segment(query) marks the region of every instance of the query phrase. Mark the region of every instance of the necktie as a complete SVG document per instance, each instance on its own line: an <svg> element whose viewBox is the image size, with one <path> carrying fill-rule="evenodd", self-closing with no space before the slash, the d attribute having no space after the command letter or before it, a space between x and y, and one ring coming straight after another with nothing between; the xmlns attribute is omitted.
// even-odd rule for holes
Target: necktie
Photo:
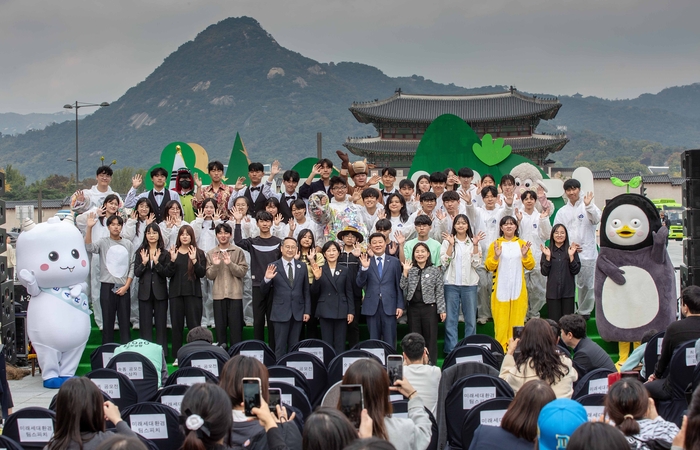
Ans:
<svg viewBox="0 0 700 450"><path fill-rule="evenodd" d="M378 257L378 263L377 265L378 269L379 277L382 278L383 266L382 261L382 257Z"/></svg>
<svg viewBox="0 0 700 450"><path fill-rule="evenodd" d="M287 273L290 284L290 285L293 289L293 275L292 264L290 261L288 264L288 269Z"/></svg>

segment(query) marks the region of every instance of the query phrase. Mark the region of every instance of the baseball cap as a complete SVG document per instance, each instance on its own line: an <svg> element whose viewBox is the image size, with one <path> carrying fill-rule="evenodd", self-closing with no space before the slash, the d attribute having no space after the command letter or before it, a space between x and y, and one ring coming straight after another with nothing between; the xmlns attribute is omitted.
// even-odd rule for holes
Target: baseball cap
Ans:
<svg viewBox="0 0 700 450"><path fill-rule="evenodd" d="M553 401L544 406L540 412L538 420L538 439L539 449L544 450L554 450L565 449L568 444L570 437L579 426L587 421L587 414L584 407L579 403L570 399L565 398L561 398Z"/></svg>

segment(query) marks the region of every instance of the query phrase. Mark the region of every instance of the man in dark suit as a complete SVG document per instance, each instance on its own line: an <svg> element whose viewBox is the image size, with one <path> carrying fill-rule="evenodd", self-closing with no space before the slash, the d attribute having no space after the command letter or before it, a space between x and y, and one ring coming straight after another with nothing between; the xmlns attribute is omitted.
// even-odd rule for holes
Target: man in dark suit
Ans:
<svg viewBox="0 0 700 450"><path fill-rule="evenodd" d="M365 289L365 295L362 307L362 314L366 316L367 323L371 339L381 339L396 348L397 320L403 315L404 303L403 293L399 285L403 267L398 259L385 253L386 239L382 233L373 233L370 237L369 242L371 254L363 253L360 257L361 268L357 276L357 285Z"/></svg>
<svg viewBox="0 0 700 450"><path fill-rule="evenodd" d="M163 167L157 167L150 172L153 185L153 189L137 195L137 188L143 183L143 178L140 174L136 174L132 179L132 186L124 200L124 207L133 209L140 198L148 198L152 206L156 222L161 223L167 215L165 209L165 205L171 200L175 200L181 204L179 194L173 190L166 188L166 184L168 181L168 173Z"/></svg>
<svg viewBox="0 0 700 450"><path fill-rule="evenodd" d="M232 211L236 198L243 196L247 198L252 208L249 212L254 218L259 211L264 211L267 198L263 190L263 186L262 179L264 175L264 167L262 163L257 162L249 163L248 170L248 176L250 180L250 186L245 186L245 177L239 177L233 189L233 193L229 198L227 208Z"/></svg>
<svg viewBox="0 0 700 450"><path fill-rule="evenodd" d="M307 322L310 317L311 307L307 265L295 259L298 250L297 241L287 236L281 244L282 258L269 265L266 270L261 288L261 292L265 297L271 289L272 309L270 315L270 321L274 330L275 338L275 354L278 359L282 356L299 341L302 326L302 322Z"/></svg>

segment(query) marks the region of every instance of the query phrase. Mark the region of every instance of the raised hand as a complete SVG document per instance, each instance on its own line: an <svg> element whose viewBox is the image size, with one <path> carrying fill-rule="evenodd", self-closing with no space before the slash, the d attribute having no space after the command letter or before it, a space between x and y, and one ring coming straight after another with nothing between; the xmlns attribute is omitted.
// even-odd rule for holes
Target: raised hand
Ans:
<svg viewBox="0 0 700 450"><path fill-rule="evenodd" d="M145 249L141 249L139 253L143 264L147 263L149 260L149 254L148 250Z"/></svg>
<svg viewBox="0 0 700 450"><path fill-rule="evenodd" d="M211 258L213 265L219 265L221 262L221 252L214 252L211 257Z"/></svg>
<svg viewBox="0 0 700 450"><path fill-rule="evenodd" d="M146 220L146 224L148 225L154 222L156 218L154 213L150 213Z"/></svg>
<svg viewBox="0 0 700 450"><path fill-rule="evenodd" d="M412 261L407 259L402 265L403 265L403 275L407 277L411 268L413 267Z"/></svg>
<svg viewBox="0 0 700 450"><path fill-rule="evenodd" d="M388 251L390 255L394 256L398 250L399 248L398 244L396 242L392 241L391 241L388 246Z"/></svg>
<svg viewBox="0 0 700 450"><path fill-rule="evenodd" d="M225 252L221 252L221 256L224 264L228 264L227 265L231 263L231 259L230 255L228 251L223 251Z"/></svg>
<svg viewBox="0 0 700 450"><path fill-rule="evenodd" d="M238 210L234 208L230 211L231 215L236 223L240 223L243 217L243 213Z"/></svg>
<svg viewBox="0 0 700 450"><path fill-rule="evenodd" d="M543 244L541 244L540 247L540 249L542 253L546 258L548 261L551 256L551 249Z"/></svg>
<svg viewBox="0 0 700 450"><path fill-rule="evenodd" d="M204 220L205 216L202 208L198 208L195 214L196 215L196 219L199 219Z"/></svg>
<svg viewBox="0 0 700 450"><path fill-rule="evenodd" d="M355 189L353 192L351 199L352 203L356 203L361 200L361 194L360 189Z"/></svg>
<svg viewBox="0 0 700 450"><path fill-rule="evenodd" d="M386 210L384 209L380 210L379 210L377 214L377 218L378 220L385 219L386 217Z"/></svg>
<svg viewBox="0 0 700 450"><path fill-rule="evenodd" d="M238 178L234 186L234 190L239 191L244 188L245 184L245 177L238 177Z"/></svg>
<svg viewBox="0 0 700 450"><path fill-rule="evenodd" d="M381 177L380 176L375 174L368 180L367 185L370 186L377 184L381 179Z"/></svg>
<svg viewBox="0 0 700 450"><path fill-rule="evenodd" d="M172 217L170 216L169 216L165 218L166 227L170 229L171 228L174 226L174 222Z"/></svg>
<svg viewBox="0 0 700 450"><path fill-rule="evenodd" d="M355 256L359 258L362 252L362 250L359 244L355 243L354 245L353 243L353 248L351 253Z"/></svg>
<svg viewBox="0 0 700 450"><path fill-rule="evenodd" d="M473 245L477 247L478 243L486 238L486 236L485 232L481 231L475 235L473 236L472 241Z"/></svg>
<svg viewBox="0 0 700 450"><path fill-rule="evenodd" d="M394 236L398 245L400 246L404 244L406 240L405 236L403 234L400 230L398 230L394 232Z"/></svg>
<svg viewBox="0 0 700 450"><path fill-rule="evenodd" d="M283 218L282 214L280 213L279 213L275 215L273 223L274 223L274 226L277 226L282 222Z"/></svg>
<svg viewBox="0 0 700 450"><path fill-rule="evenodd" d="M159 248L157 248L153 254L153 260L154 264L158 264L161 253L161 249Z"/></svg>
<svg viewBox="0 0 700 450"><path fill-rule="evenodd" d="M195 183L199 190L200 188L201 190L203 184L197 173L195 172L193 176L194 180Z"/></svg>
<svg viewBox="0 0 700 450"><path fill-rule="evenodd" d="M446 215L446 213L441 209L437 209L435 212L436 218L439 220L441 220L445 219Z"/></svg>
<svg viewBox="0 0 700 450"><path fill-rule="evenodd" d="M510 207L514 204L515 198L516 197L514 193L512 196L504 195L504 201L507 206Z"/></svg>
<svg viewBox="0 0 700 450"><path fill-rule="evenodd" d="M322 268L318 266L318 264L314 261L311 266L313 275L316 280L320 279L322 274Z"/></svg>
<svg viewBox="0 0 700 450"><path fill-rule="evenodd" d="M451 234L446 232L442 232L441 237L445 240L451 245L454 245L455 239L454 235Z"/></svg>
<svg viewBox="0 0 700 450"><path fill-rule="evenodd" d="M341 167L344 168L348 168L349 160L349 155L341 150L336 150L336 154L337 154L342 163Z"/></svg>
<svg viewBox="0 0 700 450"><path fill-rule="evenodd" d="M583 199L584 201L585 206L589 206L594 196L592 191L591 193L590 191L586 193Z"/></svg>
<svg viewBox="0 0 700 450"><path fill-rule="evenodd" d="M96 225L97 221L97 217L95 213L94 212L90 212L87 217L87 227L90 228L94 227Z"/></svg>
<svg viewBox="0 0 700 450"><path fill-rule="evenodd" d="M500 258L502 252L501 243L501 242L497 240L495 241L494 242L494 253L496 257L496 258Z"/></svg>
<svg viewBox="0 0 700 450"><path fill-rule="evenodd" d="M74 194L76 201L80 202L84 202L85 200L84 190L77 190Z"/></svg>
<svg viewBox="0 0 700 450"><path fill-rule="evenodd" d="M190 245L188 249L188 255L192 262L195 263L197 260L197 249L194 245Z"/></svg>
<svg viewBox="0 0 700 450"><path fill-rule="evenodd" d="M276 160L272 162L270 169L270 178L274 178L281 170L280 164L278 160Z"/></svg>
<svg viewBox="0 0 700 450"><path fill-rule="evenodd" d="M471 205L472 198L469 189L465 189L464 187L458 191L461 199L468 205Z"/></svg>
<svg viewBox="0 0 700 450"><path fill-rule="evenodd" d="M520 212L518 208L515 208L515 215L518 222L521 222L522 220L523 215L522 212Z"/></svg>
<svg viewBox="0 0 700 450"><path fill-rule="evenodd" d="M218 209L214 212L213 217L213 221L220 221L221 219L221 211Z"/></svg>
<svg viewBox="0 0 700 450"><path fill-rule="evenodd" d="M290 218L288 222L288 226L291 233L292 233L296 230L297 224L294 218Z"/></svg>
<svg viewBox="0 0 700 450"><path fill-rule="evenodd" d="M136 189L142 184L143 180L143 179L142 175L138 174L135 174L132 178L132 186L135 190Z"/></svg>
<svg viewBox="0 0 700 450"><path fill-rule="evenodd" d="M134 220L138 220L138 213L135 208L131 213L130 218Z"/></svg>
<svg viewBox="0 0 700 450"><path fill-rule="evenodd" d="M359 257L360 262L363 268L368 269L370 264L370 257L368 253L362 253Z"/></svg>
<svg viewBox="0 0 700 450"><path fill-rule="evenodd" d="M525 258L527 255L528 251L529 251L532 244L530 241L527 241L526 244L521 247L521 253L523 258Z"/></svg>
<svg viewBox="0 0 700 450"><path fill-rule="evenodd" d="M172 263L173 262L176 260L178 251L174 244L172 245L169 251L171 259Z"/></svg>
<svg viewBox="0 0 700 450"><path fill-rule="evenodd" d="M276 275L277 271L276 267L273 263L267 266L267 268L264 277L266 279L272 280Z"/></svg>
<svg viewBox="0 0 700 450"><path fill-rule="evenodd" d="M316 259L316 249L313 247L309 249L308 256L309 261L315 261Z"/></svg>
<svg viewBox="0 0 700 450"><path fill-rule="evenodd" d="M578 252L580 247L579 245L575 243L571 243L571 244L568 250L569 257L572 258Z"/></svg>
<svg viewBox="0 0 700 450"><path fill-rule="evenodd" d="M301 252L302 251L298 250L295 256L296 261L301 259Z"/></svg>
<svg viewBox="0 0 700 450"><path fill-rule="evenodd" d="M105 217L107 212L105 206L102 206L97 209L97 213L99 217Z"/></svg>

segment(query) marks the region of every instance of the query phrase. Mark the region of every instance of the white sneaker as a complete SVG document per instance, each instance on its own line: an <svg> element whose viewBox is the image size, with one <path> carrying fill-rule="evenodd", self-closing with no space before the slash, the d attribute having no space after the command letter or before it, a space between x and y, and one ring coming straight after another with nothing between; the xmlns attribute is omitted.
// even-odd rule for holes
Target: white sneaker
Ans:
<svg viewBox="0 0 700 450"><path fill-rule="evenodd" d="M133 329L135 330L139 330L140 326L139 323L134 323L132 326Z"/></svg>
<svg viewBox="0 0 700 450"><path fill-rule="evenodd" d="M176 358L172 365L175 367L178 367L178 359Z"/></svg>

